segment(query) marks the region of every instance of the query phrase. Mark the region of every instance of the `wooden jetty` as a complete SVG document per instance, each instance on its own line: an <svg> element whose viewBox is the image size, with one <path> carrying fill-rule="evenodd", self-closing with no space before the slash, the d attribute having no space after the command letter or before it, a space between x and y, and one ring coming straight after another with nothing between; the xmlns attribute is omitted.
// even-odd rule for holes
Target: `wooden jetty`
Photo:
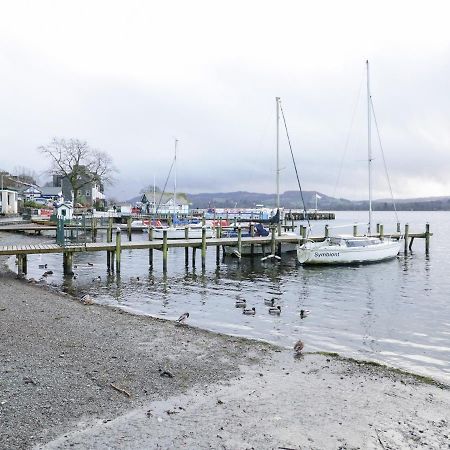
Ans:
<svg viewBox="0 0 450 450"><path fill-rule="evenodd" d="M300 234L296 236L278 236L276 232L277 226L273 225L270 228L270 235L266 237L258 237L254 236L242 237L242 228L238 227L236 237L222 237L222 227L216 228L216 237L207 239L205 226L202 230L202 239L189 239L189 227L185 227L185 239L167 240L167 231L163 231L163 239L153 239L153 227L148 227L148 241L128 242L122 242L120 229L115 231L115 242L113 242L113 231L111 225L107 231L107 242L95 242L71 244L66 242L62 245L56 244L36 244L32 243L19 245L0 246L0 255L16 255L19 277L27 273L27 255L34 254L58 253L63 255L63 270L66 275L72 275L73 257L74 253L106 251L106 263L108 270L120 272L121 266L121 251L126 250L148 249L149 253L149 267L153 267L153 250L163 251L163 270L167 271L168 255L168 248L185 248L185 265L189 266L189 248L192 249L192 265L195 266L196 249L201 250L201 257L202 269L206 264L206 252L208 247L216 247L216 264L220 265L220 248L226 246L235 246L240 255L243 245L250 245L252 249L259 245L266 249L268 254L278 254L280 247L283 243L303 243L306 239L306 227L300 225ZM391 237L395 239L404 239L404 254L411 250L414 239L425 239L425 253L429 254L429 244L432 234L428 223L424 233L410 233L408 224L405 225L404 233L400 233L398 223L397 232L392 234L384 234L383 225L377 224L377 233L372 236L382 237ZM328 237L329 233L328 225L326 225L324 236L316 237L308 237L309 240L322 241ZM358 236L357 225L353 225L353 235Z"/></svg>

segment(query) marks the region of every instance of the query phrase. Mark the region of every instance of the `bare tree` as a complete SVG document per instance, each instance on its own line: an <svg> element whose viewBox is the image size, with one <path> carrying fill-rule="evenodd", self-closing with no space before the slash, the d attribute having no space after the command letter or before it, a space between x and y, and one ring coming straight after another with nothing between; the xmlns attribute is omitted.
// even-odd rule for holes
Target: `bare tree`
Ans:
<svg viewBox="0 0 450 450"><path fill-rule="evenodd" d="M39 150L51 159L51 166L49 173L67 178L71 185L74 196L74 203L76 203L79 196L79 191L85 186L91 183L102 184L110 184L114 181L113 176L116 171L113 165L111 157L105 152L91 148L86 141L75 139L66 140L62 138L54 138L49 145L39 147Z"/></svg>

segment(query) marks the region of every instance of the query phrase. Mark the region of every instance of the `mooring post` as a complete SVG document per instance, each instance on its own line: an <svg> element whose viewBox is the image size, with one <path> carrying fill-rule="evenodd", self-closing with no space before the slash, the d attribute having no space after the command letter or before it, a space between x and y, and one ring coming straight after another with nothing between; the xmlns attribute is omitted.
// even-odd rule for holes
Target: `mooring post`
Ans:
<svg viewBox="0 0 450 450"><path fill-rule="evenodd" d="M252 222L250 225L250 236L253 238L255 234L254 225ZM252 240L251 249L251 257L255 256L254 255L254 245Z"/></svg>
<svg viewBox="0 0 450 450"><path fill-rule="evenodd" d="M116 272L119 273L120 273L121 258L121 231L119 227L116 232L116 252L115 250L116 256Z"/></svg>
<svg viewBox="0 0 450 450"><path fill-rule="evenodd" d="M195 268L196 253L196 249L195 245L192 249L192 267Z"/></svg>
<svg viewBox="0 0 450 450"><path fill-rule="evenodd" d="M357 237L355 236L357 236L357 231L358 233L357 228L358 228L356 224L354 224L353 227L353 236Z"/></svg>
<svg viewBox="0 0 450 450"><path fill-rule="evenodd" d="M397 222L397 232L400 233L401 231L401 227L400 222Z"/></svg>
<svg viewBox="0 0 450 450"><path fill-rule="evenodd" d="M63 255L63 271L64 275L72 275L73 273L72 269L73 253L71 252L64 252Z"/></svg>
<svg viewBox="0 0 450 450"><path fill-rule="evenodd" d="M379 229L379 236L382 241L384 238L384 225L382 224L380 224Z"/></svg>
<svg viewBox="0 0 450 450"><path fill-rule="evenodd" d="M329 226L327 223L325 226L325 238L329 237Z"/></svg>
<svg viewBox="0 0 450 450"><path fill-rule="evenodd" d="M242 230L240 224L237 231L238 237L238 242L237 246L238 248L239 258L241 257L242 253Z"/></svg>
<svg viewBox="0 0 450 450"><path fill-rule="evenodd" d="M201 252L202 266L203 270L206 266L206 227L204 224L202 227L202 241Z"/></svg>
<svg viewBox="0 0 450 450"><path fill-rule="evenodd" d="M112 223L110 220L110 223L109 223L106 235L107 239L107 243L112 243ZM107 252L107 268L109 272L112 268L111 267L111 256L113 252L109 250Z"/></svg>
<svg viewBox="0 0 450 450"><path fill-rule="evenodd" d="M294 233L295 229L295 224L294 217L291 212L291 220L292 230Z"/></svg>
<svg viewBox="0 0 450 450"><path fill-rule="evenodd" d="M97 218L93 218L93 241L95 242L97 238L98 230L98 220Z"/></svg>
<svg viewBox="0 0 450 450"><path fill-rule="evenodd" d="M188 267L189 265L189 248L188 244L185 248L185 267ZM185 239L188 240L189 240L189 228L186 224L185 229Z"/></svg>
<svg viewBox="0 0 450 450"><path fill-rule="evenodd" d="M24 274L27 274L27 254L23 254L22 257L22 269Z"/></svg>
<svg viewBox="0 0 450 450"><path fill-rule="evenodd" d="M163 232L163 245L162 249L163 253L163 270L164 272L167 271L167 262L168 254L167 235L167 229L164 229Z"/></svg>
<svg viewBox="0 0 450 450"><path fill-rule="evenodd" d="M220 244L216 245L216 265L219 266L220 264ZM215 227L216 233L216 238L221 238L221 234L222 234L221 230L222 230L221 226L221 222L219 219L219 225L216 224L216 229Z"/></svg>
<svg viewBox="0 0 450 450"><path fill-rule="evenodd" d="M404 235L404 253L405 255L408 254L408 246L409 228L409 224L405 224Z"/></svg>
<svg viewBox="0 0 450 450"><path fill-rule="evenodd" d="M425 252L427 256L429 253L430 235L430 227L429 223L426 224L425 239Z"/></svg>
<svg viewBox="0 0 450 450"><path fill-rule="evenodd" d="M376 233L379 234L380 234L380 225L378 222L376 225Z"/></svg>
<svg viewBox="0 0 450 450"><path fill-rule="evenodd" d="M133 218L129 217L127 219L127 228L128 240L130 241L132 240L131 225L131 219Z"/></svg>
<svg viewBox="0 0 450 450"><path fill-rule="evenodd" d="M21 253L16 255L16 259L18 274L18 278L23 277L23 261Z"/></svg>
<svg viewBox="0 0 450 450"><path fill-rule="evenodd" d="M275 237L276 235L276 231L277 227L274 225L273 225L269 228L271 228L271 254L274 255L276 254L276 241Z"/></svg>
<svg viewBox="0 0 450 450"><path fill-rule="evenodd" d="M149 266L152 270L153 268L153 248L150 248L149 251ZM153 227L150 222L148 229L148 237L149 241L153 241Z"/></svg>

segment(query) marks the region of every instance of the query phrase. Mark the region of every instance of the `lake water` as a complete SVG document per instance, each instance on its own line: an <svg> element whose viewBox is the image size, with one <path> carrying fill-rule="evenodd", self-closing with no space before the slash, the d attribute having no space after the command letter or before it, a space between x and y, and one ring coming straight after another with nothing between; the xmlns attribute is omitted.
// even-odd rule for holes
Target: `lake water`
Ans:
<svg viewBox="0 0 450 450"><path fill-rule="evenodd" d="M169 250L168 272L163 274L161 252L154 252L154 270L148 271L148 250L123 251L120 277L106 273L106 253L75 254L76 280L62 277L62 255L29 255L28 277L39 278L44 271L37 266L46 263L54 273L46 282L81 294L90 292L98 303L119 306L135 312L174 320L184 312L190 312L189 324L213 331L259 339L290 348L299 338L305 342L305 350L337 352L345 356L378 361L396 367L426 375L450 383L450 282L447 259L450 251L450 212L400 212L399 217L401 224L410 223L410 232L423 232L428 221L435 236L431 237L430 254L426 257L424 240L415 240L412 254L383 263L345 267L301 267L296 264L295 254L284 255L280 263L261 262L259 258L238 260L228 256L216 267L215 249L208 249L206 269L202 271L200 255L197 251L197 268L184 268L184 249ZM335 221L328 222L332 227L349 224L348 228L332 228L332 233L351 232L352 223L367 221L367 212L337 212ZM396 221L391 212L375 213L375 222L384 223L386 233L394 230ZM264 300L274 297L282 309L281 316L270 316ZM256 307L256 316L245 316L235 305L236 299L245 299L248 307ZM0 237L0 246L9 242L28 241L34 238L2 233ZM325 222L315 222L313 226L314 234L323 234ZM300 309L311 310L308 318L300 319ZM133 240L148 238L146 234L134 233Z"/></svg>

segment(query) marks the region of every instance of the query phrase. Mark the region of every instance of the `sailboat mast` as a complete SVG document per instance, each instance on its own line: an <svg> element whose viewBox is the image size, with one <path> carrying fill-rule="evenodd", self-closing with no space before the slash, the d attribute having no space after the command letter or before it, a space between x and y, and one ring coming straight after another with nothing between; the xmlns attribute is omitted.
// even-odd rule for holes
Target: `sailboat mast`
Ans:
<svg viewBox="0 0 450 450"><path fill-rule="evenodd" d="M176 165L177 153L177 149L178 139L175 139L174 159L174 203L174 214L176 214L177 204L176 196L177 186L177 178Z"/></svg>
<svg viewBox="0 0 450 450"><path fill-rule="evenodd" d="M279 175L280 171L279 166L279 118L280 120L279 113L279 108L280 98L276 96L276 206L278 211L280 207L279 179Z"/></svg>
<svg viewBox="0 0 450 450"><path fill-rule="evenodd" d="M368 232L369 236L371 234L372 212L372 159L371 136L371 102L370 85L369 66L369 62L370 61L366 60L367 78L367 112L368 134L368 171L369 193L369 213Z"/></svg>

